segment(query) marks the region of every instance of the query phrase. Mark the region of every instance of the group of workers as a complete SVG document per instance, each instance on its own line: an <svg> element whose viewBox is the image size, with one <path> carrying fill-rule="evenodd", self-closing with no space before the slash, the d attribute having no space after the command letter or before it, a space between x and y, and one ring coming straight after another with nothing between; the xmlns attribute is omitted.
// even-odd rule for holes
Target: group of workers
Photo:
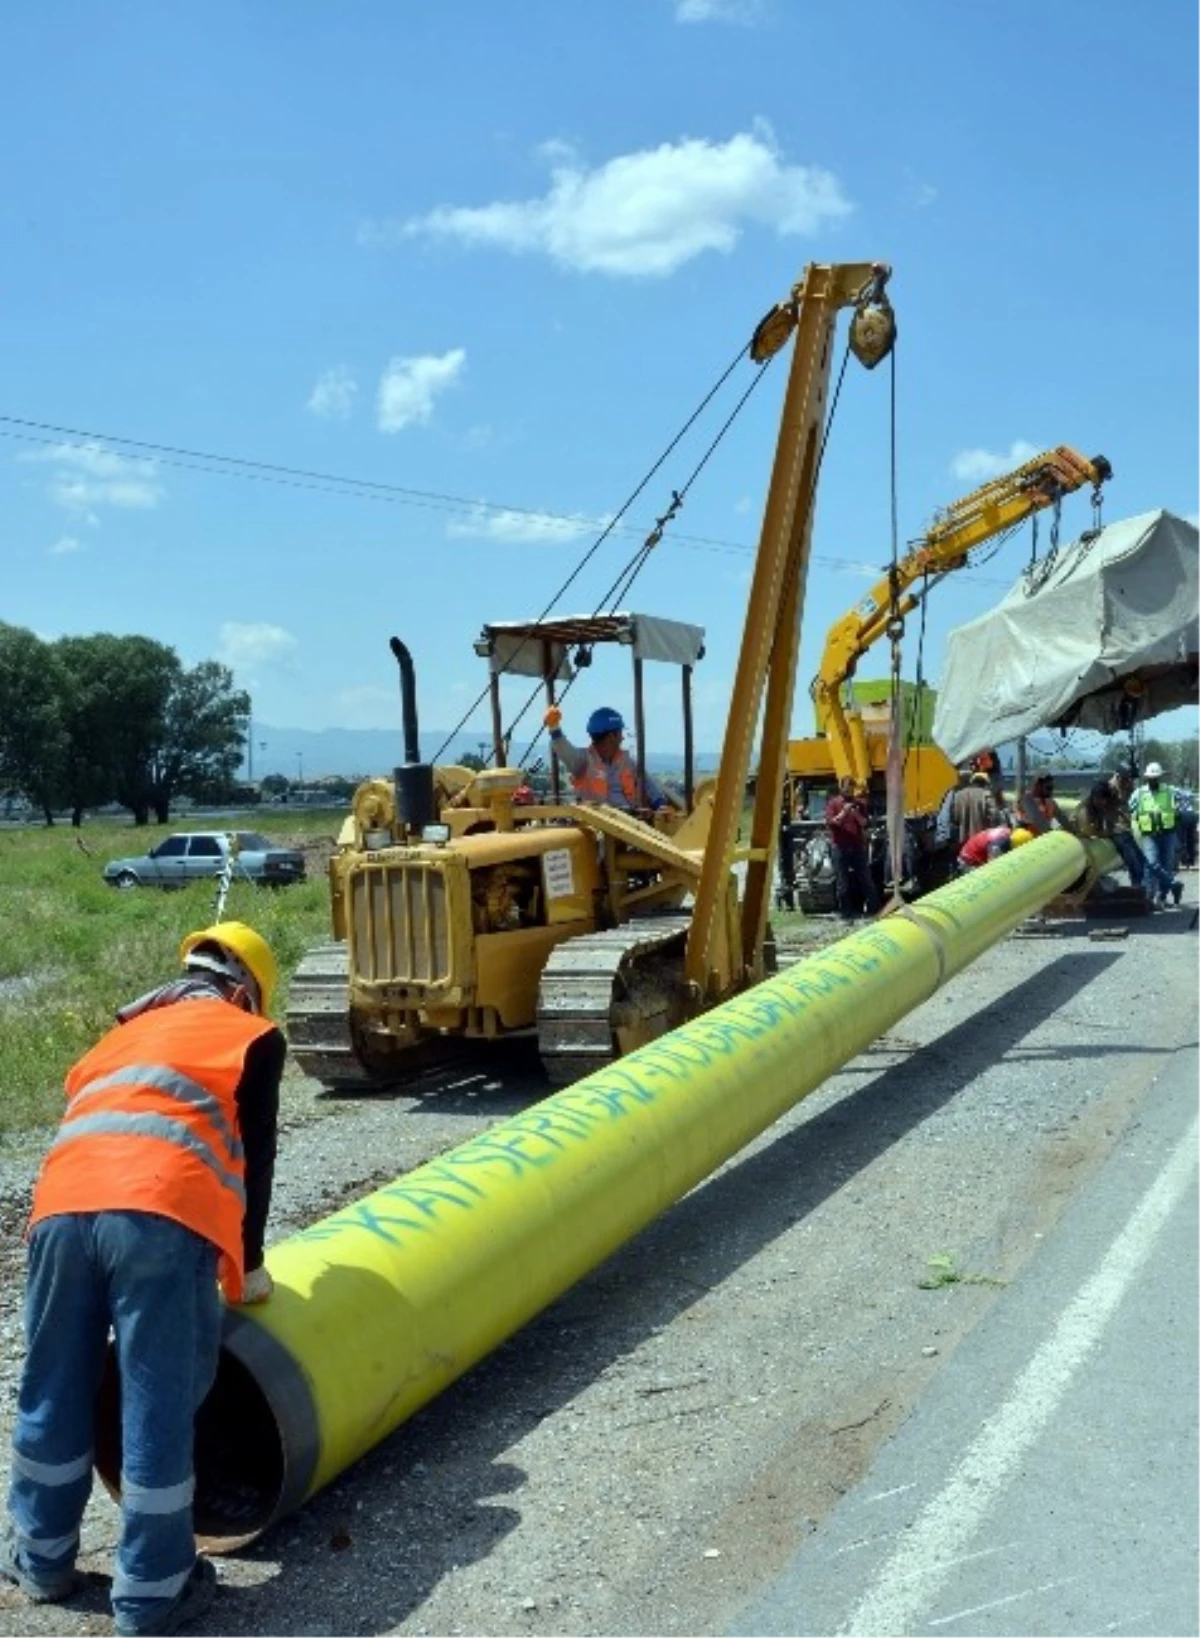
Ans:
<svg viewBox="0 0 1200 1638"><path fill-rule="evenodd" d="M1194 867L1196 856L1196 819L1194 794L1187 788L1168 784L1161 764L1153 761L1145 767L1143 782L1137 785L1131 768L1123 767L1095 783L1070 816L1056 799L1054 776L1048 771L1039 772L1017 802L1014 825L1005 809L991 767L974 767L965 783L947 798L947 826L959 841L958 866L961 874L1050 830L1068 829L1079 835L1111 839L1135 888L1143 889L1152 907L1163 909L1179 905L1184 890L1175 869Z"/></svg>

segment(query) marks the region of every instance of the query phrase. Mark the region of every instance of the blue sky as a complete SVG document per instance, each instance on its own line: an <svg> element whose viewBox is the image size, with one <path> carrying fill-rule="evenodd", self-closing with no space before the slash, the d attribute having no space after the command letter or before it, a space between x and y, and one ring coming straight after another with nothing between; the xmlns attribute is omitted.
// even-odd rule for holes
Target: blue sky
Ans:
<svg viewBox="0 0 1200 1638"><path fill-rule="evenodd" d="M927 0L833 8L776 0L488 0L88 5L46 0L0 13L0 124L9 158L0 256L0 547L8 571L0 617L50 636L101 630L145 633L175 646L186 663L217 656L231 665L262 723L318 728L399 726L393 632L415 653L423 728L456 725L486 680L471 645L482 622L538 615L807 261L888 260L900 333L896 359L896 497L901 539L917 537L941 505L1058 442L1113 461L1105 517L1197 509L1197 17L1192 0L994 5ZM777 362L709 463L625 605L705 625L709 651L697 673L697 743L720 744L785 375ZM806 684L832 619L856 602L891 551L890 383L887 368L848 376L821 479L795 727L810 730ZM595 610L754 374L744 363L711 419L655 477L558 607ZM947 631L999 601L1030 555L1027 529L990 562L943 585L930 601L924 670L936 684ZM628 707L626 671L598 666L569 700L568 729L601 699ZM651 749L678 745L677 680L656 670L649 708ZM192 451L391 486L372 492L196 459ZM1092 522L1083 493L1064 504L1064 539ZM169 456L106 441L117 436L187 452ZM1195 714L1174 713L1162 726L1187 733ZM913 621L904 670L917 664Z"/></svg>

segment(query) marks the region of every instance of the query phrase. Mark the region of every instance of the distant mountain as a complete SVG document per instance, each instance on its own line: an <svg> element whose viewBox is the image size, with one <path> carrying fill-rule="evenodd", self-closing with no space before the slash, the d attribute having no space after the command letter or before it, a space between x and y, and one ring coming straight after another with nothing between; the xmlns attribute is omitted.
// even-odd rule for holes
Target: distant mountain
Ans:
<svg viewBox="0 0 1200 1638"><path fill-rule="evenodd" d="M300 782L333 776L355 779L389 774L405 757L401 730L332 728L321 730L277 727L255 722L253 729L253 756L243 762L242 776L258 780L272 773ZM481 741L479 734L458 734L446 745L447 733L435 729L420 732L421 755L425 758L437 757L440 762L454 762L470 752L488 758L491 743ZM650 758L651 771L669 772L682 766L682 753L665 752ZM707 770L717 766L717 753L696 752L697 770ZM518 737L518 754L523 754L531 736ZM535 755L547 756L544 740Z"/></svg>

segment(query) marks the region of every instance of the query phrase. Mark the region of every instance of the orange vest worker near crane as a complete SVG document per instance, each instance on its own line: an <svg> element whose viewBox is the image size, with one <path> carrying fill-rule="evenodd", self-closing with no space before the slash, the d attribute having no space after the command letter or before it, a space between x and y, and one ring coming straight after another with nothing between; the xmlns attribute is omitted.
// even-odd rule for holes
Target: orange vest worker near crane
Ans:
<svg viewBox="0 0 1200 1638"><path fill-rule="evenodd" d="M230 1303L264 1302L272 1291L262 1252L274 1169L279 1088L286 1052L284 1037L266 1016L277 975L275 958L261 935L241 922L225 922L189 935L181 947L184 975L120 1009L117 1023L76 1063L65 1078L68 1105L35 1187L29 1237L25 1362L14 1431L9 1529L0 1550L0 1577L18 1585L33 1602L61 1602L75 1586L80 1522L92 1484L94 1403L112 1327L122 1390L122 1526L111 1599L119 1635L173 1633L207 1608L216 1590L216 1570L195 1552L192 1515L194 1417L216 1374L221 1324L220 1285Z"/></svg>

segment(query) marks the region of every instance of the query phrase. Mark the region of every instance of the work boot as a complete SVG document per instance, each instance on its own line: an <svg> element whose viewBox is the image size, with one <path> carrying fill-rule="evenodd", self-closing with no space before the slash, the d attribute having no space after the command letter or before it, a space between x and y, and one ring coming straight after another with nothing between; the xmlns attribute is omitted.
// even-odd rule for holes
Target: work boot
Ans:
<svg viewBox="0 0 1200 1638"><path fill-rule="evenodd" d="M68 1599L78 1583L78 1576L74 1568L70 1567L38 1576L21 1565L14 1531L9 1527L5 1532L0 1545L0 1579L17 1586L29 1601L36 1604L57 1603Z"/></svg>
<svg viewBox="0 0 1200 1638"><path fill-rule="evenodd" d="M1183 893L1183 885L1181 881L1175 880L1172 885L1171 890L1173 901L1175 906L1179 905L1181 901Z"/></svg>
<svg viewBox="0 0 1200 1638"><path fill-rule="evenodd" d="M157 1618L143 1626L125 1625L119 1618L114 1631L123 1638L155 1638L176 1633L199 1618L213 1604L219 1585L215 1567L207 1557L198 1556L188 1579L179 1593Z"/></svg>

